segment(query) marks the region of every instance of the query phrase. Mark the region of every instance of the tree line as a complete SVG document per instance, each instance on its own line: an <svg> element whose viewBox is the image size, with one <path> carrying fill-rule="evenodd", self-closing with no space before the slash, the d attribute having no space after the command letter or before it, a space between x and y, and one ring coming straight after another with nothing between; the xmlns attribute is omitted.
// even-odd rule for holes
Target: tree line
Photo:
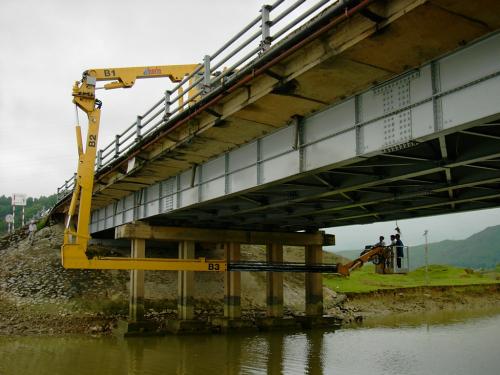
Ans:
<svg viewBox="0 0 500 375"><path fill-rule="evenodd" d="M38 198L28 197L25 208L25 225L29 223L29 220L42 210L51 208L57 201L57 194L47 196L42 196ZM3 195L0 198L0 236L1 236L7 233L8 227L5 219L7 215L12 213L11 197L7 197ZM20 228L22 217L22 207L16 207L15 222L15 228Z"/></svg>

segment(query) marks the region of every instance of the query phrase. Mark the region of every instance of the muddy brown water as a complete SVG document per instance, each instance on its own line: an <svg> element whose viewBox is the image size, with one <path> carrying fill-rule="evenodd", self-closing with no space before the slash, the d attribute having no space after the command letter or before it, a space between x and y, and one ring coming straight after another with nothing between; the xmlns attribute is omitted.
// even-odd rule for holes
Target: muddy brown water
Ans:
<svg viewBox="0 0 500 375"><path fill-rule="evenodd" d="M0 375L21 374L81 375L94 374L104 375L125 374L131 375L146 374L352 374L389 375L411 374L496 375L500 373L500 310L476 313L458 314L442 313L412 315L408 314L367 320L363 325L344 328L336 331L278 332L204 336L170 336L159 338L143 338L121 339L109 337L97 338L79 336L53 337L0 337Z"/></svg>

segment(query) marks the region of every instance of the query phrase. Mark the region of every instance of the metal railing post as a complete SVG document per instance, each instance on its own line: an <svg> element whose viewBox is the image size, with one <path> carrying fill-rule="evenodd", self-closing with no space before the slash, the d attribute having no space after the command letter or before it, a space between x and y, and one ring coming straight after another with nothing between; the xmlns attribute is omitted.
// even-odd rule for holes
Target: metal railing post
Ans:
<svg viewBox="0 0 500 375"><path fill-rule="evenodd" d="M184 88L181 86L180 86L177 91L178 101L179 112L182 112L184 109Z"/></svg>
<svg viewBox="0 0 500 375"><path fill-rule="evenodd" d="M97 170L99 170L102 166L102 150L98 150L97 155Z"/></svg>
<svg viewBox="0 0 500 375"><path fill-rule="evenodd" d="M165 108L164 112L164 116L163 116L165 121L168 120L171 114L170 111L171 103L170 101L171 91L167 90L165 91L164 108Z"/></svg>
<svg viewBox="0 0 500 375"><path fill-rule="evenodd" d="M208 94L211 90L211 80L210 61L210 57L209 55L205 55L203 61L204 65L203 80L203 94Z"/></svg>
<svg viewBox="0 0 500 375"><path fill-rule="evenodd" d="M261 9L261 29L262 39L260 44L261 52L265 52L270 48L271 42L271 38L270 29L271 25L270 16L270 12L272 8L270 5L263 5Z"/></svg>
<svg viewBox="0 0 500 375"><path fill-rule="evenodd" d="M116 135L115 138L115 153L114 157L117 158L119 157L119 153L120 139L120 135Z"/></svg>
<svg viewBox="0 0 500 375"><path fill-rule="evenodd" d="M141 133L142 126L141 124L142 116L138 115L137 114L136 127L136 141L142 140L140 139L142 138Z"/></svg>

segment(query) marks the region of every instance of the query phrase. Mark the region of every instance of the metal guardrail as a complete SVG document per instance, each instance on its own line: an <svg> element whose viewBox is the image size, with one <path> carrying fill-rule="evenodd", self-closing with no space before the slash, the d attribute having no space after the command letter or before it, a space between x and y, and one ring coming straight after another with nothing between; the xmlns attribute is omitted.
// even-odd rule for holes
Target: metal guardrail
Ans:
<svg viewBox="0 0 500 375"><path fill-rule="evenodd" d="M323 11L327 7L339 1L337 0L321 0L317 1L305 0L277 0L271 5L263 5L259 15L253 19L240 31L211 55L205 55L198 68L171 89L165 91L164 96L141 115L137 115L136 120L121 133L115 136L115 140L97 152L95 170L98 171L111 163L132 148L145 137L161 127L171 125L181 113L222 85L231 81L237 72L244 69L258 58L268 53L272 45L285 38ZM59 201L72 192L75 186L76 173L56 190ZM290 4L285 10L277 9L284 3ZM278 23L281 28L277 29Z"/></svg>

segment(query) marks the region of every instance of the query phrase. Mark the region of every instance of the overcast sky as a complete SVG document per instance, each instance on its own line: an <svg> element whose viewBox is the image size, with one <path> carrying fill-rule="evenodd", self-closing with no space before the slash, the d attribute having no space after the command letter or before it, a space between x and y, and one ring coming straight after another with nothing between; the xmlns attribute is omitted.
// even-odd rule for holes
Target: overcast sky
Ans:
<svg viewBox="0 0 500 375"><path fill-rule="evenodd" d="M264 0L226 0L140 1L130 0L112 1L0 0L0 194L9 196L13 193L24 193L30 196L51 195L76 169L76 144L74 132L75 118L71 92L73 82L81 78L81 73L88 68L199 63L203 55L212 53L257 14ZM132 90L99 91L98 96L104 102L99 143L100 148L112 141L115 134L120 133L159 98L168 86L167 80L139 80ZM429 229L432 241L448 238L463 238L488 226L500 224L500 210L475 212L400 222L408 243L421 243L423 230ZM390 234L395 225L391 222L356 228L338 228L338 248L350 248L373 242L379 234Z"/></svg>
<svg viewBox="0 0 500 375"><path fill-rule="evenodd" d="M76 168L75 114L71 91L74 81L80 79L83 71L89 68L199 63L205 54L211 54L258 14L262 0L192 1L135 1L131 0L111 1L67 1L0 0L0 194L23 193L33 196L53 194L62 183L73 174ZM166 79L141 80L130 90L98 91L98 96L103 102L99 147L105 146L134 121L137 115L142 113L161 97L168 84Z"/></svg>

